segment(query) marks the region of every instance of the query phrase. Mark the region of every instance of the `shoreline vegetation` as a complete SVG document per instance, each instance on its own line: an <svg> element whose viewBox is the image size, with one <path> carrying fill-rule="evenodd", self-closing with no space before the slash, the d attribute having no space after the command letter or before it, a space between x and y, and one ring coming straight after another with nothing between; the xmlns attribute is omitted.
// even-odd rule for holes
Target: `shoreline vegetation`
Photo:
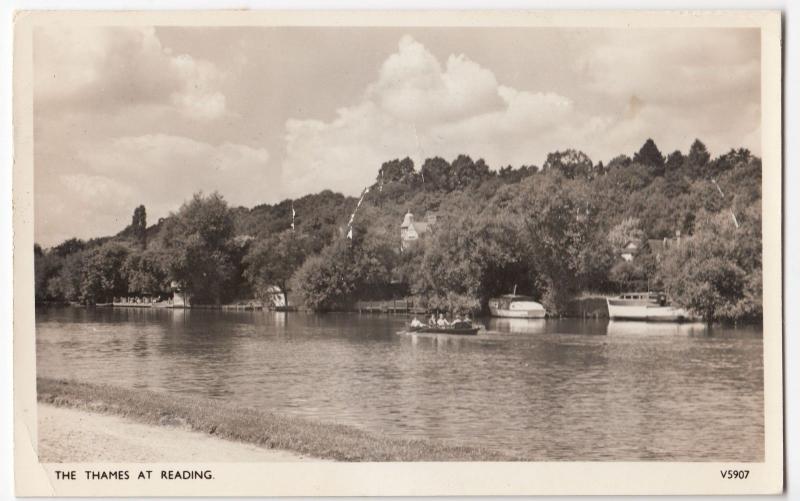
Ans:
<svg viewBox="0 0 800 501"><path fill-rule="evenodd" d="M418 305L419 303L402 300L389 300L387 301L373 301L357 302L350 309L332 310L328 312L333 313L381 314L415 316L426 315L430 313L426 308ZM606 296L582 294L572 299L567 305L560 318L608 319L608 313L606 305ZM184 309L235 311L246 311L251 312L271 309L270 307L256 300L244 302L215 305L193 305ZM73 304L66 302L39 302L36 307L108 307L112 305L91 305ZM115 307L126 308L164 309L144 304L129 304L125 305L113 305ZM311 309L297 308L288 311L297 311L312 313ZM175 309L171 307L167 309Z"/></svg>
<svg viewBox="0 0 800 501"><path fill-rule="evenodd" d="M73 238L47 249L34 245L36 303L60 302L104 306L125 298L219 306L254 300L318 312L355 310L359 301L384 301L413 297L428 311L487 314L489 299L515 290L542 303L552 317L597 315L594 305L574 311L570 304L592 292L604 295L649 291L665 292L672 303L709 322L755 322L762 318L761 160L745 149L734 149L713 158L700 140L694 140L686 154L677 150L665 156L650 138L634 153L595 163L585 153L572 149L550 153L543 165L493 168L462 153L451 161L438 157L428 158L418 168L410 158L389 160L378 167L374 183L364 188L359 198L326 191L251 208L229 206L220 194L196 194L173 213L149 225L144 204L135 208L130 224L115 235L85 241Z"/></svg>
<svg viewBox="0 0 800 501"><path fill-rule="evenodd" d="M159 426L176 426L226 440L256 445L265 449L288 451L312 458L345 461L514 461L521 459L494 450L451 444L442 441L394 438L361 430L351 426L316 422L304 418L284 416L250 408L222 405L214 400L194 397L190 398L151 391L40 377L37 381L37 394L39 403L93 413L123 417L141 424Z"/></svg>

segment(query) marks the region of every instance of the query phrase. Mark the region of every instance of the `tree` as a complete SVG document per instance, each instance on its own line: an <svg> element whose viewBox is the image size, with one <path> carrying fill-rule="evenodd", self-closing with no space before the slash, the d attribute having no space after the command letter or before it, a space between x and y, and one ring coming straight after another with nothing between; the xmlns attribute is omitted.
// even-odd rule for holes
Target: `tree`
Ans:
<svg viewBox="0 0 800 501"><path fill-rule="evenodd" d="M587 269L586 265L592 263L587 254L594 252L593 245L601 239L596 234L599 228L594 219L594 213L587 208L585 191L557 176L537 176L536 183L528 182L522 184L520 192L511 209L523 224L519 237L525 248L525 254L530 263L531 268L537 270L546 286L544 302L548 309L555 314L563 313L574 294L586 284L586 275L594 275L596 270Z"/></svg>
<svg viewBox="0 0 800 501"><path fill-rule="evenodd" d="M119 243L111 242L89 251L85 258L80 287L80 299L87 304L94 304L100 302L109 302L115 297L125 295L128 289L126 279L123 273L123 265L131 251L128 247Z"/></svg>
<svg viewBox="0 0 800 501"><path fill-rule="evenodd" d="M632 162L632 159L626 155L618 155L608 162L608 164L606 167L606 172L610 171L617 168L624 168L630 166Z"/></svg>
<svg viewBox="0 0 800 501"><path fill-rule="evenodd" d="M749 150L744 148L737 149L732 149L728 152L720 156L712 161L709 166L709 175L712 177L718 176L725 172L729 171L740 165L745 165L749 163L753 160L753 156Z"/></svg>
<svg viewBox="0 0 800 501"><path fill-rule="evenodd" d="M56 281L63 265L65 259L53 253L45 253L38 244L34 244L34 263L35 293L35 299L37 303L54 300L64 300L56 292L57 288L51 287L51 283Z"/></svg>
<svg viewBox="0 0 800 501"><path fill-rule="evenodd" d="M209 302L217 304L233 296L235 292L231 286L237 279L237 264L234 258L237 247L233 241L234 231L234 222L231 212L222 196L217 193L206 196L198 193L167 220L161 234L161 244L170 257L170 261L168 265L169 277L177 282L187 292L194 302Z"/></svg>
<svg viewBox="0 0 800 501"><path fill-rule="evenodd" d="M379 171L376 181L379 183L384 183L401 182L409 180L414 174L414 162L409 158L407 157L401 160L396 159L383 163Z"/></svg>
<svg viewBox="0 0 800 501"><path fill-rule="evenodd" d="M665 169L665 173L670 174L677 173L681 169L682 169L686 161L686 157L678 149L669 154L666 160Z"/></svg>
<svg viewBox="0 0 800 501"><path fill-rule="evenodd" d="M129 254L123 265L122 272L127 282L127 292L138 295L159 294L169 290L168 268L169 264L169 254L151 249L143 252L136 252Z"/></svg>
<svg viewBox="0 0 800 501"><path fill-rule="evenodd" d="M697 139L695 139L690 148L688 156L688 161L692 169L699 171L709 163L710 155L704 143Z"/></svg>
<svg viewBox="0 0 800 501"><path fill-rule="evenodd" d="M413 292L422 297L430 308L451 311L474 311L486 307L489 298L499 294L508 293L517 284L521 291L540 292L535 273L523 255L523 248L518 237L520 228L508 214L483 214L477 217L463 214L453 218L443 225L433 238L425 243L423 253L414 277Z"/></svg>
<svg viewBox="0 0 800 501"><path fill-rule="evenodd" d="M572 149L562 151L558 151L548 154L547 158L543 166L543 171L555 171L561 173L565 178L572 179L579 177L588 178L594 176L593 164L592 160L583 152Z"/></svg>
<svg viewBox="0 0 800 501"><path fill-rule="evenodd" d="M500 179L507 183L518 183L523 179L538 172L539 168L535 165L524 165L516 169L509 165L500 169L497 174Z"/></svg>
<svg viewBox="0 0 800 501"><path fill-rule="evenodd" d="M81 285L85 267L84 263L85 257L83 252L76 252L67 255L63 259L63 263L58 273L48 281L46 288L46 295L51 298L58 299L65 301L81 301Z"/></svg>
<svg viewBox="0 0 800 501"><path fill-rule="evenodd" d="M639 151L634 154L633 162L635 162L652 168L655 175L663 175L664 171L664 165L665 161L664 157L652 139L648 138Z"/></svg>
<svg viewBox="0 0 800 501"><path fill-rule="evenodd" d="M435 157L426 159L421 168L421 175L424 187L426 191L452 191L453 187L451 183L451 167L449 163L440 157Z"/></svg>
<svg viewBox="0 0 800 501"><path fill-rule="evenodd" d="M82 240L75 238L71 238L54 247L51 252L60 257L65 257L68 255L76 253L86 248L86 243Z"/></svg>
<svg viewBox="0 0 800 501"><path fill-rule="evenodd" d="M703 212L698 217L698 224L694 235L668 251L660 266L660 273L663 278L667 291L676 303L703 317L706 321L721 320L746 320L759 318L762 312L761 267L761 226L760 207L752 206L741 213L738 229L726 210L713 215Z"/></svg>
<svg viewBox="0 0 800 501"><path fill-rule="evenodd" d="M140 245L143 250L147 245L146 237L147 238L146 232L147 228L146 217L146 210L144 205L140 205L135 209L132 217L131 230L132 235L135 241Z"/></svg>
<svg viewBox="0 0 800 501"><path fill-rule="evenodd" d="M252 246L243 261L245 269L244 274L256 295L263 299L270 294L269 287L274 286L279 288L284 297L284 301L288 304L288 294L290 290L290 279L296 271L303 263L309 251L310 243L305 236L294 231L288 230L257 242Z"/></svg>
<svg viewBox="0 0 800 501"><path fill-rule="evenodd" d="M491 176L489 169L482 158L475 162L467 155L461 154L451 163L452 177L452 186L456 189L464 189L478 184L483 180Z"/></svg>
<svg viewBox="0 0 800 501"><path fill-rule="evenodd" d="M298 270L292 279L291 289L297 291L303 305L315 311L330 311L347 308L363 297L374 297L381 290L386 290L391 282L393 265L396 265L397 255L394 250L396 245L389 244L380 237L359 231L362 236L352 240L345 238L335 240L318 255L309 257Z"/></svg>

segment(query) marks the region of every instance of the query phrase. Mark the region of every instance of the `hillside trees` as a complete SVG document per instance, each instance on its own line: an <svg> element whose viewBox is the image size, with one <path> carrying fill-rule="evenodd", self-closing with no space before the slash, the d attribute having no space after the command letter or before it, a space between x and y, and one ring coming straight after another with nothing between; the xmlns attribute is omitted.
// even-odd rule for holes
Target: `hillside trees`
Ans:
<svg viewBox="0 0 800 501"><path fill-rule="evenodd" d="M703 143L696 139L686 155L676 150L665 159L653 140L646 141L633 158L620 154L602 167L577 149L550 153L541 171L534 165L492 171L484 162L463 154L449 161L438 157L426 159L418 172L409 157L385 162L357 214L353 240L346 239L347 223L358 199L327 191L249 208L231 208L219 194L196 195L174 213L148 228L144 206L135 208L131 224L115 236L88 240L70 239L50 249L35 249L36 301L105 301L113 295L168 294L174 281L189 294L195 304L219 303L263 294L274 285L312 310L344 309L358 300L417 295L436 308L484 309L488 298L514 289L543 299L552 314L562 313L568 300L581 291L611 292L622 284L668 277L673 295L686 305L715 318L756 318L760 310L760 234L752 233L761 202L761 162L748 151L738 148L712 159ZM421 222L428 211L437 213L439 221L417 244L400 252L399 224L408 210ZM693 253L684 255L670 248L660 263L646 242L673 237L679 231L689 245ZM636 241L640 251L632 263L623 263L618 250L629 241ZM732 212L742 226L735 232L723 225L733 223ZM735 237L737 248L716 249Z"/></svg>

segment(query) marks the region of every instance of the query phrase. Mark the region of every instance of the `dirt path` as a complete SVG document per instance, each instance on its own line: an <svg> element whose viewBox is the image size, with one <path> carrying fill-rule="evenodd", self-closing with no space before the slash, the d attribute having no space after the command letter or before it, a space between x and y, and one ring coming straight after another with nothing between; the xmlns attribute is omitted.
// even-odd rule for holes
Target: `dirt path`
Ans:
<svg viewBox="0 0 800 501"><path fill-rule="evenodd" d="M318 461L292 452L267 449L248 444L221 439L201 433L170 426L157 426L141 424L119 417L93 413L39 403L38 408L39 427L38 432L38 443L41 462L249 462Z"/></svg>

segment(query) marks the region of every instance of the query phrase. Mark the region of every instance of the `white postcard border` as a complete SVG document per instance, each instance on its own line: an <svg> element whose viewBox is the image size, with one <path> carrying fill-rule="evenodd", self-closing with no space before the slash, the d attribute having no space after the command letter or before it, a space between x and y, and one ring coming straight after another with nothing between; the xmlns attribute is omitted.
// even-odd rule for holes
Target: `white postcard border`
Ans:
<svg viewBox="0 0 800 501"><path fill-rule="evenodd" d="M780 12L749 11L729 12L530 12L522 11L352 12L216 11L194 12L61 12L20 13L16 17L14 57L14 135L13 202L14 248L22 250L14 254L14 391L16 494L23 496L117 496L328 495L497 495L554 494L749 494L781 492L783 484L781 202L781 24ZM595 462L333 463L226 463L195 465L97 464L97 468L210 468L216 477L209 481L55 481L54 470L69 468L68 464L40 464L36 455L35 344L34 332L33 275L33 245L32 28L38 24L57 22L85 25L151 25L238 26L265 25L332 26L569 26L704 27L721 26L760 27L762 31L762 101L764 340L765 463ZM720 469L747 468L751 471L748 481L721 480ZM82 463L75 468L86 469L94 465Z"/></svg>

